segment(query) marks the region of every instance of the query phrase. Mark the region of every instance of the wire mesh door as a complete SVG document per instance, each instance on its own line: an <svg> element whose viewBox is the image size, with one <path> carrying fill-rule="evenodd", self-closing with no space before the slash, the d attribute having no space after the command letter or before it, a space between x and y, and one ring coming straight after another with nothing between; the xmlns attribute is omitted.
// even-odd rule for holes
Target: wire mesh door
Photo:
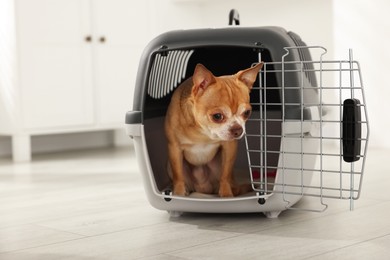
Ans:
<svg viewBox="0 0 390 260"><path fill-rule="evenodd" d="M349 199L353 208L353 201L359 198L360 194L366 157L369 128L365 99L359 63L353 60L351 49L348 60L330 61L322 60L327 50L321 47L287 47L281 62L269 62L265 64L259 76L259 86L251 90L259 92L259 100L252 102L253 113L247 124L254 126L248 128L245 138L252 185L253 190L257 192L260 198L266 198L275 194L282 194L287 209L291 207L290 200L291 196L308 196L317 197L322 205L321 211L327 208L324 198ZM308 60L305 56L309 49L318 52L318 59ZM289 59L291 52L298 52L302 60L296 61ZM280 100L269 99L270 93L275 91L279 94ZM276 78L279 84L275 84L268 78Z"/></svg>

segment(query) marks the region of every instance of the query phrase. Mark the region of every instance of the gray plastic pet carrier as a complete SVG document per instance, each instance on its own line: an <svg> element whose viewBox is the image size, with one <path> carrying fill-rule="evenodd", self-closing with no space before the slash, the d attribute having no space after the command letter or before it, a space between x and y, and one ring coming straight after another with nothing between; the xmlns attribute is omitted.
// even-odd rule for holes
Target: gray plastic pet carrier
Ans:
<svg viewBox="0 0 390 260"><path fill-rule="evenodd" d="M176 214L183 212L233 213L238 212L262 212L269 217L276 217L281 211L290 208L304 196L309 196L319 201L318 207L308 209L319 211L326 209L326 198L356 200L360 194L369 132L367 116L359 65L351 56L348 60L330 61L324 59L326 51L323 47L307 47L297 34L278 27L260 27L256 28L230 27L231 28L172 31L158 36L146 48L140 61L135 90L133 110L126 114L127 134L132 137L148 200L156 208ZM233 74L261 61L265 63L251 92L252 114L246 125L246 135L240 142L234 170L235 180L244 183L251 183L253 191L238 197L221 198L216 195L193 193L186 197L171 195L172 184L167 172L167 144L164 131L165 114L173 92L183 81L192 76L196 63L202 63L216 76ZM317 55L312 60L311 53Z"/></svg>

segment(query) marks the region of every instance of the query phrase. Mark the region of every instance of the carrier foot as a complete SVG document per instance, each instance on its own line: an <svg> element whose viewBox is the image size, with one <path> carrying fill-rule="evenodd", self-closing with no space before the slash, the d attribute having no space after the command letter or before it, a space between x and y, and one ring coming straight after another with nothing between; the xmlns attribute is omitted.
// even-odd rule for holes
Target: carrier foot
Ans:
<svg viewBox="0 0 390 260"><path fill-rule="evenodd" d="M184 212L178 211L168 211L168 212L170 215L170 217L175 218L176 218L180 217L183 213Z"/></svg>
<svg viewBox="0 0 390 260"><path fill-rule="evenodd" d="M263 213L267 218L272 219L278 218L278 217L281 212L282 211L271 211L269 212L263 212Z"/></svg>

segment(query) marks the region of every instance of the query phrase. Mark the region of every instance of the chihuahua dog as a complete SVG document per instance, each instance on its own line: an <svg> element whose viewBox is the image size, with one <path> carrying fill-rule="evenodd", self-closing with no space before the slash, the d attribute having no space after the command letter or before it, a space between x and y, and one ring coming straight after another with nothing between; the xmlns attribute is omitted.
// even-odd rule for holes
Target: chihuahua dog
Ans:
<svg viewBox="0 0 390 260"><path fill-rule="evenodd" d="M168 171L173 183L173 195L185 196L193 192L208 194L217 194L221 197L232 197L240 194L240 187L234 183L232 172L237 152L238 141L245 133L245 124L251 113L250 97L249 93L264 63L260 63L255 66L238 72L234 75L215 77L207 68L200 64L196 66L193 76L182 83L173 94L165 119L165 131L168 143Z"/></svg>

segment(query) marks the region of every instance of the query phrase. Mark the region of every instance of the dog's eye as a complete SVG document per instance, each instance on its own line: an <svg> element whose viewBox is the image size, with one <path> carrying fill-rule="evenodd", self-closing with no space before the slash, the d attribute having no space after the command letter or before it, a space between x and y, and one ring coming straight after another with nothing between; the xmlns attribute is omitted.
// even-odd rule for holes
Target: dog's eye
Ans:
<svg viewBox="0 0 390 260"><path fill-rule="evenodd" d="M212 114L212 120L217 123L221 123L224 119L224 115L220 113L214 113L216 114Z"/></svg>
<svg viewBox="0 0 390 260"><path fill-rule="evenodd" d="M246 110L243 114L243 116L245 119L249 118L250 114L251 116L251 110L250 109Z"/></svg>

